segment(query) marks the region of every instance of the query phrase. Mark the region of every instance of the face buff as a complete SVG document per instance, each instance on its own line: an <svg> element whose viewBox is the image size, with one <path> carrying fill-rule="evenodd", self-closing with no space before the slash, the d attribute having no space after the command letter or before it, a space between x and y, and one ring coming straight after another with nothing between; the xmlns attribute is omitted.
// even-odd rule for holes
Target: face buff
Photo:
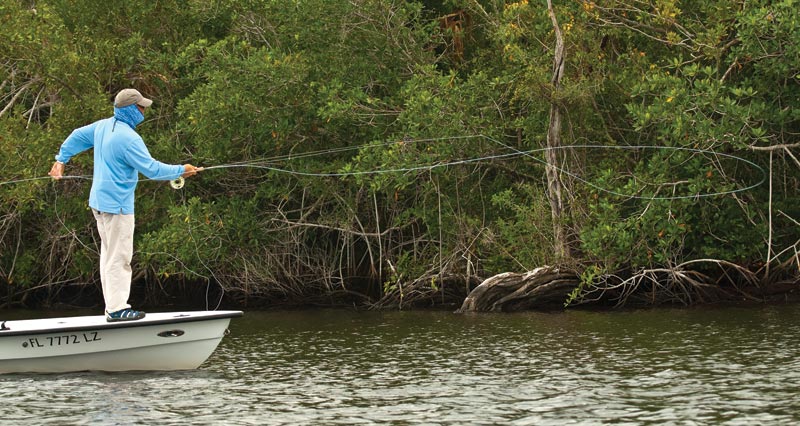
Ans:
<svg viewBox="0 0 800 426"><path fill-rule="evenodd" d="M130 127L135 129L137 125L141 123L144 119L144 115L140 112L136 104L133 104L128 106L120 108L116 107L114 109L114 117L118 120L123 122L129 125Z"/></svg>

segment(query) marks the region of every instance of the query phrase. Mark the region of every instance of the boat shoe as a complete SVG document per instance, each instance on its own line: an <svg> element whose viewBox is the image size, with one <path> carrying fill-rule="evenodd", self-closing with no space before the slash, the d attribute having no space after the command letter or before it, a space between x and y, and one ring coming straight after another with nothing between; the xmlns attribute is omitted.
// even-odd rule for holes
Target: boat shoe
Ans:
<svg viewBox="0 0 800 426"><path fill-rule="evenodd" d="M106 318L107 322L132 321L141 319L145 317L145 312L132 310L132 309L127 308L121 310L110 313L106 312Z"/></svg>

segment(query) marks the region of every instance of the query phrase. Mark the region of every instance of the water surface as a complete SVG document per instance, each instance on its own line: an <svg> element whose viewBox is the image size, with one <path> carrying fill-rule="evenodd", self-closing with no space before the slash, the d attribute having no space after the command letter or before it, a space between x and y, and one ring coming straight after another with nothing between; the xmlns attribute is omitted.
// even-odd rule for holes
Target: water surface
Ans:
<svg viewBox="0 0 800 426"><path fill-rule="evenodd" d="M262 312L246 312L244 317L232 320L231 333L200 370L183 372L91 373L0 376L1 421L16 424L506 424L518 425L569 424L736 424L800 424L800 311L796 305L783 306L668 309L622 312L581 312L459 315L447 312L358 312L331 310Z"/></svg>

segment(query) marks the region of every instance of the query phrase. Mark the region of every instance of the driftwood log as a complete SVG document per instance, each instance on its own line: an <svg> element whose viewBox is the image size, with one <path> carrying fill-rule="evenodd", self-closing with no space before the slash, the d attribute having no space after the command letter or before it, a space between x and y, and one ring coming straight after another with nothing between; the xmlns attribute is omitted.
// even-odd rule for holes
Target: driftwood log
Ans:
<svg viewBox="0 0 800 426"><path fill-rule="evenodd" d="M485 280L469 293L458 312L505 311L516 311L530 309L543 309L562 308L569 295L579 284L579 278L576 273L546 266L538 268L526 273L501 273Z"/></svg>
<svg viewBox="0 0 800 426"><path fill-rule="evenodd" d="M512 311L535 309L563 309L567 303L571 306L642 307L668 304L687 306L706 303L747 301L762 302L769 300L797 300L800 293L800 278L795 263L784 264L767 279L741 266L726 261L710 259L698 259L667 268L646 269L625 277L612 274L597 275L589 282L581 284L581 278L577 273L547 266L538 268L526 273L502 273L486 279L469 293L457 312Z"/></svg>

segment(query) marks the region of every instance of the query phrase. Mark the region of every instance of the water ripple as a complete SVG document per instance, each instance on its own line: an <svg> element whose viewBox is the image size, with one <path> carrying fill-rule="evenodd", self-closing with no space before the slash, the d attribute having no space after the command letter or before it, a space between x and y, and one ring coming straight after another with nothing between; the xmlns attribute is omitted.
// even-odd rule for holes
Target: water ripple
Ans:
<svg viewBox="0 0 800 426"><path fill-rule="evenodd" d="M800 314L793 306L773 307L641 311L606 313L587 312L465 315L437 312L360 313L336 311L286 312L250 312L232 323L232 333L198 371L159 373L31 375L0 375L1 414L4 421L15 424L259 424L487 424L538 425L558 424L691 425L797 424L800 420Z"/></svg>

